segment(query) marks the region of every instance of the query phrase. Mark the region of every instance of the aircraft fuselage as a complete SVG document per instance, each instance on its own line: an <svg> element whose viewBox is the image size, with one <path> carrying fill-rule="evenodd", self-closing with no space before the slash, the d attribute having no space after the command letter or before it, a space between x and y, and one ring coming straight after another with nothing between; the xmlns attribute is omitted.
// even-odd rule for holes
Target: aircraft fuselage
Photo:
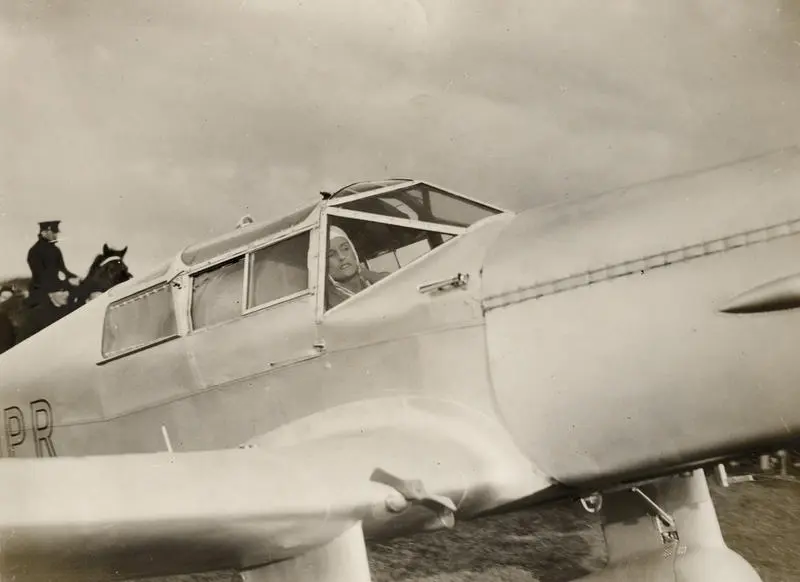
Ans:
<svg viewBox="0 0 800 582"><path fill-rule="evenodd" d="M72 456L229 448L252 442L268 443L275 430L283 441L321 438L334 431L357 430L358 419L391 427L405 407L453 412L468 409L505 427L534 469L553 481L578 487L667 473L791 438L800 430L800 360L793 349L800 339L800 310L788 308L752 313L729 313L722 310L736 295L800 271L800 155L791 150L698 174L674 178L576 202L489 217L330 311L320 308L324 282L325 204L307 221L264 238L270 240L307 230L309 289L286 300L201 329L192 329L191 276L199 267L237 254L232 251L189 267L178 258L156 278L122 285L0 357L0 405L5 411L2 456ZM109 304L161 280L171 283L177 333L169 339L110 359L102 356L104 319ZM455 279L466 282L430 292L419 286Z"/></svg>

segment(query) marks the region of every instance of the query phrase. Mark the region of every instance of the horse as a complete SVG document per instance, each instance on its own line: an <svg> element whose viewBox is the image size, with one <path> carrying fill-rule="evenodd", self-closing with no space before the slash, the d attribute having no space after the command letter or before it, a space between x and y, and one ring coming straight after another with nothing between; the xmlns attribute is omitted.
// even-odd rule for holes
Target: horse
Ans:
<svg viewBox="0 0 800 582"><path fill-rule="evenodd" d="M113 249L104 243L101 255L96 256L88 271L87 275L83 280L74 290L70 298L70 305L73 310L78 308L116 285L129 280L133 277L124 261L124 257L127 252L127 246L119 250Z"/></svg>
<svg viewBox="0 0 800 582"><path fill-rule="evenodd" d="M65 304L60 306L49 304L32 305L23 297L14 297L0 304L0 354L49 326L111 288L133 277L123 259L127 251L127 246L122 249L114 249L104 244L101 254L95 257L85 277L78 285L71 289Z"/></svg>

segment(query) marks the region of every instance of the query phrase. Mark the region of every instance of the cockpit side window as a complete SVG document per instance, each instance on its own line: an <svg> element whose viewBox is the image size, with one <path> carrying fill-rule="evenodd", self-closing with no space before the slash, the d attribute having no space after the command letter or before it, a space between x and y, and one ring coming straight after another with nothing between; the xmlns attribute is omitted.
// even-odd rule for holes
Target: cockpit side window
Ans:
<svg viewBox="0 0 800 582"><path fill-rule="evenodd" d="M247 309L255 309L306 292L309 288L308 254L310 242L310 231L305 231L254 252L250 256L250 263L247 302Z"/></svg>
<svg viewBox="0 0 800 582"><path fill-rule="evenodd" d="M326 310L336 306L390 275L453 237L453 234L429 231L405 226L331 215L329 219L326 250L326 276L325 287Z"/></svg>
<svg viewBox="0 0 800 582"><path fill-rule="evenodd" d="M195 330L232 320L241 315L242 311L242 304L245 258L241 256L192 276L192 299L191 304L192 325Z"/></svg>
<svg viewBox="0 0 800 582"><path fill-rule="evenodd" d="M192 329L196 330L234 320L250 311L305 292L309 289L307 264L310 239L310 232L306 231L226 261L192 275L192 294L191 309Z"/></svg>
<svg viewBox="0 0 800 582"><path fill-rule="evenodd" d="M102 353L105 358L110 358L155 344L178 335L172 293L172 286L168 283L164 283L111 304L107 309L104 322Z"/></svg>

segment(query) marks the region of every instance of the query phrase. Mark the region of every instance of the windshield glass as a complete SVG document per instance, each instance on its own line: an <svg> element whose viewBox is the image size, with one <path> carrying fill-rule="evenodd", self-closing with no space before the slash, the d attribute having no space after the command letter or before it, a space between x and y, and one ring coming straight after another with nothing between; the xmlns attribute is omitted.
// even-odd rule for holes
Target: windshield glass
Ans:
<svg viewBox="0 0 800 582"><path fill-rule="evenodd" d="M491 207L450 194L425 184L417 184L410 187L388 192L380 195L368 196L345 202L340 207L345 209L364 212L397 218L415 220L457 227L468 227L478 221L501 212Z"/></svg>

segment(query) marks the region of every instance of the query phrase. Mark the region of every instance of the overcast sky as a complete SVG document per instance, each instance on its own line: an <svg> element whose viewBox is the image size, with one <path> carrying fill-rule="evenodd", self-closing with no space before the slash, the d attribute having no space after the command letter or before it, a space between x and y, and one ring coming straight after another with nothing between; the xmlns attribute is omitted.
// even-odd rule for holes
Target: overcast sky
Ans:
<svg viewBox="0 0 800 582"><path fill-rule="evenodd" d="M420 177L514 209L597 191L800 142L800 1L757 0L240 0L14 0L0 3L0 276L27 273L24 254L35 239L38 220L62 219L66 264L81 275L104 242L129 248L128 262L137 275L175 254L182 246L229 229L246 212L264 220L315 200L319 190L386 176Z"/></svg>

